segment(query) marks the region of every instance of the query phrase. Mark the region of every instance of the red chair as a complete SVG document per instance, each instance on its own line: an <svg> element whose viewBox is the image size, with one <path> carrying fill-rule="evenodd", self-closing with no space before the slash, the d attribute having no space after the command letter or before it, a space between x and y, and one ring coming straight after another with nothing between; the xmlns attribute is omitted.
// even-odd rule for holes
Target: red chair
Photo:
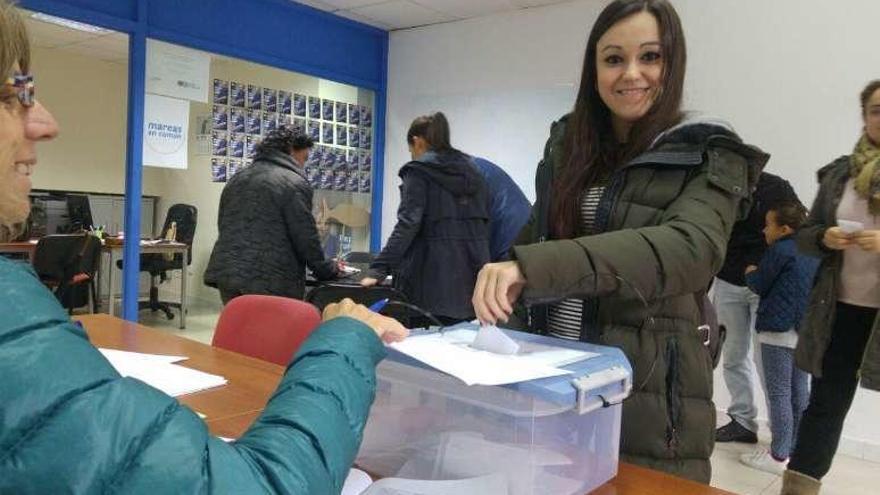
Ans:
<svg viewBox="0 0 880 495"><path fill-rule="evenodd" d="M303 301L281 297L261 295L242 295L231 300L224 308L220 316L211 345L281 365L286 367L300 346L321 321L321 316L316 307Z"/></svg>

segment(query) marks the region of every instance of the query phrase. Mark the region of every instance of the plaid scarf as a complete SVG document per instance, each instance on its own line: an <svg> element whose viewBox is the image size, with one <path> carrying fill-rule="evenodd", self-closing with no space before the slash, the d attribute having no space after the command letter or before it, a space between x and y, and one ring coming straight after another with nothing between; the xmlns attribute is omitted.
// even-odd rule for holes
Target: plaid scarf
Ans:
<svg viewBox="0 0 880 495"><path fill-rule="evenodd" d="M850 160L850 176L854 179L855 189L860 197L868 200L869 212L875 216L880 215L880 148L869 140L868 136L864 134L856 145Z"/></svg>

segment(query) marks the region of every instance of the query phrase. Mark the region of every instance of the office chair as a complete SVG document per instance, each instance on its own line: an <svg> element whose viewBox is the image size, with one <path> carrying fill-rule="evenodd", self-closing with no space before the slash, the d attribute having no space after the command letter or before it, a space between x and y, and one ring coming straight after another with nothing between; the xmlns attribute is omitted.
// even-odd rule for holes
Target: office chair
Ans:
<svg viewBox="0 0 880 495"><path fill-rule="evenodd" d="M284 366L288 365L300 346L321 321L321 315L313 305L294 299L264 295L242 295L233 299L223 308L212 341L212 346L229 350Z"/></svg>
<svg viewBox="0 0 880 495"><path fill-rule="evenodd" d="M100 260L101 244L99 239L91 235L84 233L83 234L51 235L43 237L38 241L35 251L33 266L40 279L55 295L64 307L71 313L73 309L88 305L91 300L90 308L93 313L97 311L96 274Z"/></svg>
<svg viewBox="0 0 880 495"><path fill-rule="evenodd" d="M88 196L84 195L71 195L66 196L69 223L68 228L68 232L73 233L81 231L86 231L90 229L94 223L91 212Z"/></svg>
<svg viewBox="0 0 880 495"><path fill-rule="evenodd" d="M169 321L175 317L170 308L176 308L180 310L180 302L159 301L157 279L158 277L160 284L165 282L168 278L167 272L171 270L182 270L181 276L186 276L185 269L182 265L183 254L176 254L172 257L161 254L150 253L140 255L140 271L150 273L150 286L149 299L145 301L139 301L138 309L149 309L154 312L162 310ZM176 223L176 235L174 241L188 245L188 265L192 263L192 245L197 223L197 208L191 205L183 204L174 204L169 209L161 233L163 239L171 228L172 223ZM120 260L116 262L118 268L122 269L124 260Z"/></svg>
<svg viewBox="0 0 880 495"><path fill-rule="evenodd" d="M386 298L390 301L379 313L397 319L406 327L434 325L439 326L445 326L428 312L410 303L407 297L400 291L390 286L379 285L371 287L364 287L357 284L349 284L334 282L328 282L319 285L306 294L305 301L312 304L322 312L327 305L348 298L359 304L369 306L378 301Z"/></svg>

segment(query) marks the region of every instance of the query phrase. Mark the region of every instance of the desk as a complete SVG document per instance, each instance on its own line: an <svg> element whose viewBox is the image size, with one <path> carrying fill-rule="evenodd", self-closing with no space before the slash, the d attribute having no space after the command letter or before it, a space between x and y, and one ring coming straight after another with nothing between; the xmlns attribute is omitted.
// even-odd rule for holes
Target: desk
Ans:
<svg viewBox="0 0 880 495"><path fill-rule="evenodd" d="M141 241L139 246L140 254L174 254L181 253L183 258L182 261L182 268L180 287L180 329L185 329L185 321L187 309L186 292L188 257L188 245L180 243L174 242L155 244L148 241ZM108 254L110 258L110 267L108 275L108 314L113 316L115 311L115 286L113 273L114 273L116 254L122 252L124 248L124 244L119 244L109 245L105 244L102 248L103 252Z"/></svg>
<svg viewBox="0 0 880 495"><path fill-rule="evenodd" d="M30 262L33 263L34 255L36 249L37 239L28 241L18 242L0 243L0 253L19 254L26 254Z"/></svg>
<svg viewBox="0 0 880 495"><path fill-rule="evenodd" d="M180 397L180 402L206 415L205 422L213 435L238 438L258 416L280 381L284 367L213 347L103 314L76 316L83 324L95 346L138 352L189 356L181 365L224 376L229 382L225 386ZM592 495L733 495L728 492L621 462L618 476L593 492Z"/></svg>

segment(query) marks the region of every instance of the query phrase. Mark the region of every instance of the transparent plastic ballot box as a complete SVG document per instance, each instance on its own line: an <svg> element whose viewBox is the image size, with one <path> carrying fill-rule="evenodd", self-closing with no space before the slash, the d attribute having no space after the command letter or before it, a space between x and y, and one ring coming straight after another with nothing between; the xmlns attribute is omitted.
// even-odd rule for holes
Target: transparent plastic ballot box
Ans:
<svg viewBox="0 0 880 495"><path fill-rule="evenodd" d="M560 366L571 374L500 386L467 386L460 380L430 367L391 348L377 370L377 391L355 464L376 477L401 479L406 486L386 493L429 494L447 492L443 487L454 486L455 495L526 495L585 494L613 478L617 472L622 401L630 394L632 369L622 352L618 349L513 331L503 331L520 344L519 354L570 349L598 354L594 357ZM465 323L444 330L479 329L475 323Z"/></svg>

